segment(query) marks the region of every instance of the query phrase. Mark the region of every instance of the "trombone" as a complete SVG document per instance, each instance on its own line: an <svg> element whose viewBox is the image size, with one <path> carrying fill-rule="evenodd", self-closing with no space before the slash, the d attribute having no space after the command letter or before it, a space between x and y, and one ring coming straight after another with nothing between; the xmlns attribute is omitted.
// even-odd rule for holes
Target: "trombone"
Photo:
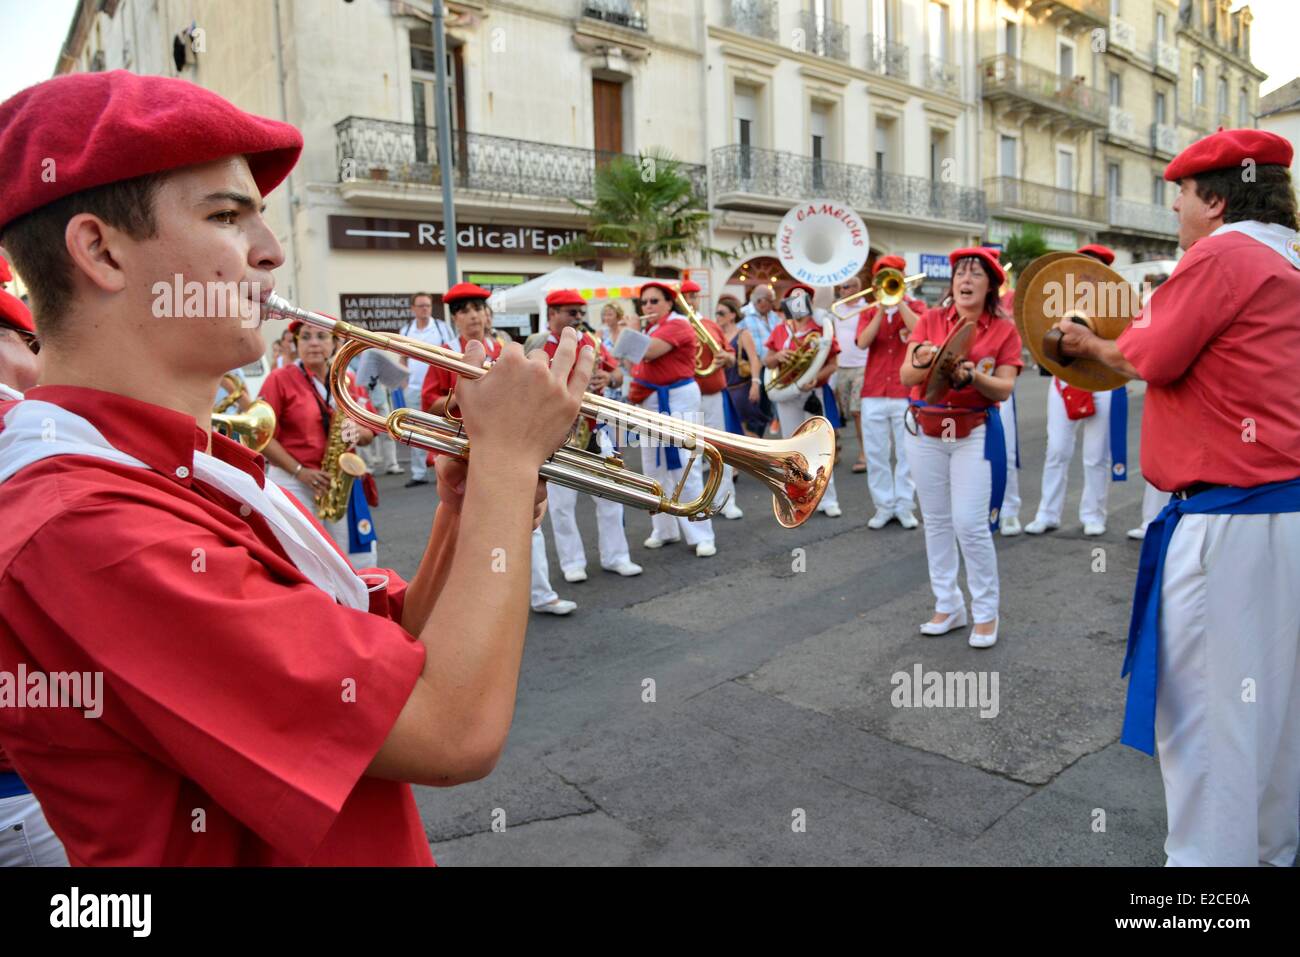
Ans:
<svg viewBox="0 0 1300 957"><path fill-rule="evenodd" d="M845 304L865 296L874 295L876 304L891 307L902 301L909 286L926 278L926 274L922 273L906 276L899 270L886 268L877 273L871 286L859 292L835 301L830 307L830 311L838 319L845 320L852 317L852 313L839 311ZM858 309L866 306L865 301Z"/></svg>
<svg viewBox="0 0 1300 957"><path fill-rule="evenodd" d="M674 301L680 305L683 314L687 319L695 332L699 345L696 358L695 375L699 377L709 376L722 366L718 357L725 351L705 326L696 312L687 302L683 293L678 288ZM709 358L704 358L707 352Z"/></svg>
<svg viewBox="0 0 1300 957"><path fill-rule="evenodd" d="M627 469L618 454L607 456L562 446L541 466L540 475L558 484L656 513L661 512L693 520L708 519L727 503L716 501L724 462L760 480L772 491L774 515L783 527L797 527L814 512L830 480L835 458L835 435L828 421L820 416L809 419L790 438L772 441L734 435L587 393L578 414L690 452L680 483L671 491L649 477ZM297 319L327 331L345 341L330 367L330 387L339 408L364 427L415 448L441 452L468 460L471 446L462 422L413 409L397 409L384 418L357 404L346 387L346 371L351 360L369 348L385 349L474 380L490 370L467 363L462 354L395 334L375 332L298 307L273 293L261 307L265 318ZM702 456L710 465L702 493L694 500L681 501L686 475Z"/></svg>

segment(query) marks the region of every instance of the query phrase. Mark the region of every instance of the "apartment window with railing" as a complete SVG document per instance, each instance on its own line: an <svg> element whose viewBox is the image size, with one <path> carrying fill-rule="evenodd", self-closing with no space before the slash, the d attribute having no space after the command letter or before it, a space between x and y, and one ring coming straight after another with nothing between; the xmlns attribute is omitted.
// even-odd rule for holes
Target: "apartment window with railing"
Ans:
<svg viewBox="0 0 1300 957"><path fill-rule="evenodd" d="M1164 45L1167 41L1167 16L1162 12L1156 12L1155 26L1156 42Z"/></svg>
<svg viewBox="0 0 1300 957"><path fill-rule="evenodd" d="M1166 124L1166 113L1167 109L1166 96L1164 92L1157 92L1155 95L1155 103L1154 107L1155 121L1158 124Z"/></svg>
<svg viewBox="0 0 1300 957"><path fill-rule="evenodd" d="M757 146L757 125L759 92L756 88L737 84L733 94L733 108L735 119L735 142L739 148L738 153L740 180L748 180L752 177L753 147Z"/></svg>
<svg viewBox="0 0 1300 957"><path fill-rule="evenodd" d="M415 129L415 158L418 163L428 163L431 155L436 156L437 148L436 128L437 104L436 60L431 28L412 29L409 35L413 122ZM450 124L453 141L453 166L457 150L457 133L465 129L464 69L461 46L449 44L446 50Z"/></svg>
<svg viewBox="0 0 1300 957"><path fill-rule="evenodd" d="M950 11L948 5L938 0L931 0L928 6L928 28L929 54L938 60L947 61L949 54Z"/></svg>
<svg viewBox="0 0 1300 957"><path fill-rule="evenodd" d="M1122 106L1122 78L1118 73L1111 71L1108 75L1108 83L1109 101L1110 105L1117 108Z"/></svg>
<svg viewBox="0 0 1300 957"><path fill-rule="evenodd" d="M1075 50L1073 43L1063 40L1058 43L1058 72L1062 79L1069 80L1075 77L1075 62L1074 58Z"/></svg>
<svg viewBox="0 0 1300 957"><path fill-rule="evenodd" d="M1192 77L1192 96L1194 106L1199 107L1205 106L1205 71L1203 65L1197 64L1193 66Z"/></svg>
<svg viewBox="0 0 1300 957"><path fill-rule="evenodd" d="M812 161L813 190L821 190L825 188L825 161L829 158L830 110L825 104L813 104L810 117L810 131L811 135L810 152Z"/></svg>
<svg viewBox="0 0 1300 957"><path fill-rule="evenodd" d="M582 15L632 29L645 31L647 28L646 9L648 5L646 0L585 0Z"/></svg>

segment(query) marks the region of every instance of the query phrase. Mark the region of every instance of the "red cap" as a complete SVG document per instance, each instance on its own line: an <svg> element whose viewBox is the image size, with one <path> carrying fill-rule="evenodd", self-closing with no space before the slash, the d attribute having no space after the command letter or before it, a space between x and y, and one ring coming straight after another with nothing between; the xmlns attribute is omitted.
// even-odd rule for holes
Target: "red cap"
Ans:
<svg viewBox="0 0 1300 957"><path fill-rule="evenodd" d="M0 286L12 281L13 277L7 261L2 257L0 257Z"/></svg>
<svg viewBox="0 0 1300 957"><path fill-rule="evenodd" d="M1077 249L1078 253L1092 256L1108 266L1114 262L1115 254L1109 247L1099 244L1089 244Z"/></svg>
<svg viewBox="0 0 1300 957"><path fill-rule="evenodd" d="M31 313L27 306L21 300L4 290L0 290L0 324L31 333L35 333L35 328Z"/></svg>
<svg viewBox="0 0 1300 957"><path fill-rule="evenodd" d="M588 304L575 289L557 289L547 294L545 302L547 306L565 306L569 305L584 306Z"/></svg>
<svg viewBox="0 0 1300 957"><path fill-rule="evenodd" d="M681 290L682 294L699 293L702 291L701 286L693 280L687 279L681 283Z"/></svg>
<svg viewBox="0 0 1300 957"><path fill-rule="evenodd" d="M638 297L643 294L645 290L652 287L661 289L665 294L671 303L675 301L678 291L675 286L666 281L653 281L643 284L638 291Z"/></svg>
<svg viewBox="0 0 1300 957"><path fill-rule="evenodd" d="M1244 160L1251 160L1258 165L1273 165L1290 166L1294 153L1291 143L1281 136L1264 130L1252 129L1221 130L1192 144L1169 163L1164 173L1164 179L1171 181L1213 170L1228 168L1240 168Z"/></svg>
<svg viewBox="0 0 1300 957"><path fill-rule="evenodd" d="M993 286L996 291L1006 280L1005 271L999 261L1000 256L999 250L988 247L972 247L968 248L957 249L950 253L950 264L954 267L961 258L974 257L981 259L993 274Z"/></svg>
<svg viewBox="0 0 1300 957"><path fill-rule="evenodd" d="M797 291L802 290L806 291L810 299L816 295L815 291L812 287L800 282L795 282L785 291L784 298L788 298L794 295Z"/></svg>
<svg viewBox="0 0 1300 957"><path fill-rule="evenodd" d="M6 188L0 195L0 231L17 218L66 196L104 184L244 154L261 195L268 195L294 167L303 145L301 134L291 125L246 113L213 92L184 80L116 71L62 75L23 90L0 105L0 177Z"/></svg>
<svg viewBox="0 0 1300 957"><path fill-rule="evenodd" d="M904 271L906 267L906 263L903 257L895 255L889 255L878 258L872 268L872 274L873 278L881 269L890 268L900 271Z"/></svg>
<svg viewBox="0 0 1300 957"><path fill-rule="evenodd" d="M442 297L443 304L447 305L461 300L472 299L487 299L491 296L491 292L473 283L463 282L451 287Z"/></svg>

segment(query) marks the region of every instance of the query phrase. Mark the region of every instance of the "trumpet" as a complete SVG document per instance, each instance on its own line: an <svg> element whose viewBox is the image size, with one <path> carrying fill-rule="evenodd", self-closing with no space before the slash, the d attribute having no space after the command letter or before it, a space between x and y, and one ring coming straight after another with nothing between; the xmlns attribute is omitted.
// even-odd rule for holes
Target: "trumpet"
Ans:
<svg viewBox="0 0 1300 957"><path fill-rule="evenodd" d="M244 413L228 414L214 412L211 417L212 430L222 435L235 440L256 452L260 452L268 445L276 430L276 413L266 401L257 398Z"/></svg>
<svg viewBox="0 0 1300 957"><path fill-rule="evenodd" d="M836 301L830 306L830 310L835 317L842 320L851 318L851 313L847 311L840 311L845 304L865 296L874 295L876 304L888 307L896 305L902 301L909 286L926 278L925 272L906 277L899 270L887 268L881 270L873 280L871 287ZM867 303L863 303L859 308L864 307Z"/></svg>
<svg viewBox="0 0 1300 957"><path fill-rule="evenodd" d="M716 501L725 463L763 482L773 494L773 511L780 525L791 528L800 525L814 512L830 480L835 458L835 435L827 419L811 417L790 438L773 441L751 438L701 426L587 393L579 412L616 428L679 447L689 453L682 479L672 491L646 476L627 469L620 455L603 455L562 446L540 467L541 476L563 486L657 513L661 512L693 520L707 519L727 504ZM415 448L440 452L468 460L471 446L463 422L411 409L399 409L384 417L368 411L354 400L346 386L346 370L352 359L371 348L385 349L473 380L487 374L489 369L466 362L463 354L398 335L371 331L294 305L273 293L261 307L264 318L296 319L329 331L344 342L330 367L330 387L338 407L363 427ZM702 493L693 500L681 501L686 476L702 457L710 465Z"/></svg>

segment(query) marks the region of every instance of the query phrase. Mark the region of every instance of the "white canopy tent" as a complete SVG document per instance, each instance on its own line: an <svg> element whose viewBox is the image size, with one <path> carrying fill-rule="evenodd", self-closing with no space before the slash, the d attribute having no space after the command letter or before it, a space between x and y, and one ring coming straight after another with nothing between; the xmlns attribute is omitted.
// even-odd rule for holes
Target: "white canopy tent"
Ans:
<svg viewBox="0 0 1300 957"><path fill-rule="evenodd" d="M640 285L654 280L646 277L613 275L570 266L560 268L514 287L494 292L488 302L495 313L534 313L545 316L545 299L548 293L560 289L575 289L588 302L599 305L605 301L634 298Z"/></svg>

